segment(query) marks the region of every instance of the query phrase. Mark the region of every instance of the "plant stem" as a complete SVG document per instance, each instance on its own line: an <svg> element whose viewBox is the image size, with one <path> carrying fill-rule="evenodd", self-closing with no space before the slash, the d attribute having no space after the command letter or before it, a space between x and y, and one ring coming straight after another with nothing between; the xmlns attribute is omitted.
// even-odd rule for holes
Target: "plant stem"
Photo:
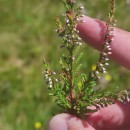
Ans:
<svg viewBox="0 0 130 130"><path fill-rule="evenodd" d="M74 102L75 96L73 91L74 87L73 80L73 54L75 46L73 42L73 40L72 40L70 52L71 61L70 68L70 98L71 104L71 108L70 112L72 113L74 108ZM69 14L73 19L74 17L74 11L72 8L69 12ZM70 3L73 3L73 0L70 0ZM73 33L72 29L70 33L73 35L72 33Z"/></svg>

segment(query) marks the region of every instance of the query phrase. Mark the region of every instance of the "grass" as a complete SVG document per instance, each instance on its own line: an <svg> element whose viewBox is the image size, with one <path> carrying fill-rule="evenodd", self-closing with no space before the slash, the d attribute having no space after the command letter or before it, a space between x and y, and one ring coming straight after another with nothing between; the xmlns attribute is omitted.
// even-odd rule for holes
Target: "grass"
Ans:
<svg viewBox="0 0 130 130"><path fill-rule="evenodd" d="M56 35L53 30L55 30L55 24L54 19L56 15L60 14L64 10L58 0L53 1L37 0L26 1L20 0L0 0L0 65L0 130L35 130L34 125L37 122L41 122L42 126L41 130L46 130L48 122L52 115L58 111L56 107L48 95L48 91L45 85L44 80L42 73L43 69L42 60L44 56L49 61L54 69L58 70L57 60L59 56L60 50L57 43L61 41L55 37ZM111 76L112 74L112 81L103 80L104 85L112 89L116 88L117 86L121 89L122 88L128 88L130 84L129 75L130 77L130 72L123 68L112 62L112 64L109 70ZM82 0L80 4L84 4L87 10L87 14L93 17L95 17L103 20L107 18L106 16L107 12L105 12L108 5L107 1L96 0L96 2L89 0L88 1ZM118 1L117 6L117 10L116 14L118 22L118 26L127 30L130 31L129 23L130 19L126 14L130 11L130 5L126 5L124 1ZM84 57L82 61L84 65L83 67L83 71L89 70L93 64L97 61L98 53L89 47L87 46L83 48L84 53ZM92 50L94 53L88 56ZM84 51L88 48L88 52Z"/></svg>

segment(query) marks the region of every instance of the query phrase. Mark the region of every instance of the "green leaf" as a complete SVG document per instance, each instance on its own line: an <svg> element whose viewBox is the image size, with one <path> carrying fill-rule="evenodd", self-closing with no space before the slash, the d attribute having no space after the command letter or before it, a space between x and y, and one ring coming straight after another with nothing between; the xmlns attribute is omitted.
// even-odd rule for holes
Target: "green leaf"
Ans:
<svg viewBox="0 0 130 130"><path fill-rule="evenodd" d="M74 55L77 55L81 47L79 45L75 48L74 53Z"/></svg>
<svg viewBox="0 0 130 130"><path fill-rule="evenodd" d="M61 57L62 57L65 63L68 64L70 63L69 59L62 53ZM63 63L63 62L62 61L62 63Z"/></svg>
<svg viewBox="0 0 130 130"><path fill-rule="evenodd" d="M43 61L43 65L45 69L47 69L49 65L48 64L44 58Z"/></svg>
<svg viewBox="0 0 130 130"><path fill-rule="evenodd" d="M82 51L78 56L76 60L75 61L76 64L78 64L83 55Z"/></svg>
<svg viewBox="0 0 130 130"><path fill-rule="evenodd" d="M82 66L82 64L79 64L77 68L76 68L74 72L74 76L76 76L77 72L78 73Z"/></svg>
<svg viewBox="0 0 130 130"><path fill-rule="evenodd" d="M89 84L89 86L93 87L96 86L96 81L90 81Z"/></svg>

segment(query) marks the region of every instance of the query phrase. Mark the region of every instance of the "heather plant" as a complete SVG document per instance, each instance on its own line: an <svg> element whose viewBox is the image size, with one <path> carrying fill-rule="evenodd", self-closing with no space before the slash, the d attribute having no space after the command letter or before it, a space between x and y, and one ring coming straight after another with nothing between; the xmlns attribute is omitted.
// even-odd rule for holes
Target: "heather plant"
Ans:
<svg viewBox="0 0 130 130"><path fill-rule="evenodd" d="M104 91L99 88L96 88L97 83L100 78L101 75L102 77L104 72L106 74L107 66L109 66L109 55L113 54L112 53L111 49L112 51L111 45L113 41L115 36L114 31L115 25L116 27L116 22L114 14L115 10L115 0L110 0L110 11L108 17L108 21L106 22L106 26L104 34L104 39L102 49L100 53L99 59L96 65L95 69L87 73L88 72L81 73L80 69L82 68L82 63L80 63L80 60L83 55L83 54L80 50L80 48L84 45L81 38L79 37L77 27L78 23L84 24L86 21L81 18L85 16L81 13L84 8L83 6L77 6L76 2L73 0L63 0L62 2L65 8L65 14L62 14L62 17L57 16L56 21L57 29L55 30L60 38L62 39L62 44L60 45L61 51L63 53L60 54L59 63L61 67L61 73L58 74L54 71L52 71L48 63L44 60L45 76L46 81L47 79L47 84L50 91L49 95L53 96L55 97L55 101L63 110L63 111L71 114L81 118L85 118L88 114L88 113L98 111L100 108L105 107L112 104L117 100L121 102L129 102L129 99L130 95L128 91L124 90L120 92L115 88L115 91ZM78 85L79 81L81 83L80 88Z"/></svg>

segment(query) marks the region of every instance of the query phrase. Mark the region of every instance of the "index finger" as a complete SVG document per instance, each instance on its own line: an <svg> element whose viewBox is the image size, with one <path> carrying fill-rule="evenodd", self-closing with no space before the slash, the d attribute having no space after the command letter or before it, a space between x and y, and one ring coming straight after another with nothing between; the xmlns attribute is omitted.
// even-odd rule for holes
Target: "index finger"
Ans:
<svg viewBox="0 0 130 130"><path fill-rule="evenodd" d="M104 38L105 28L106 27L104 22L99 20L98 20L85 16L85 17L81 18L87 22L83 23L79 23L78 25L79 35L93 47L99 50L101 50ZM112 53L111 58L115 60L116 62L125 67L128 69L130 69L130 33L126 31L117 28L116 27L114 31L115 35L114 40L111 45L112 49Z"/></svg>

